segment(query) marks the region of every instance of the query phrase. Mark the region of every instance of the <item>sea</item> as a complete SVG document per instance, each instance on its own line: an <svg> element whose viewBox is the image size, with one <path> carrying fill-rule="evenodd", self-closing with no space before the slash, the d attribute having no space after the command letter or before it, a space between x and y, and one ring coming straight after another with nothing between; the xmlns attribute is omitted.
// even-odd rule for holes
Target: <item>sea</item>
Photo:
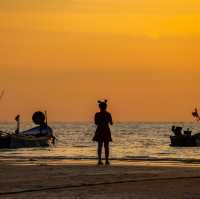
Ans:
<svg viewBox="0 0 200 199"><path fill-rule="evenodd" d="M185 129L190 128L194 134L200 132L200 123L190 122L192 123L176 122L119 122L111 126L112 135L113 141L110 145L110 158L117 160L132 160L173 161L200 162L200 147L171 147L170 145L171 125L181 126ZM23 157L27 158L31 157L48 158L59 160L67 159L82 160L86 159L88 160L96 158L96 143L92 141L93 136L96 128L94 124L87 122L74 122L70 123L57 122L49 124L52 128L56 137L56 145L45 148L31 148L9 149L0 149L0 157L14 157L18 158ZM17 124L11 123L0 123L0 130L4 131L14 132ZM23 123L20 130L26 130L34 126L30 123Z"/></svg>

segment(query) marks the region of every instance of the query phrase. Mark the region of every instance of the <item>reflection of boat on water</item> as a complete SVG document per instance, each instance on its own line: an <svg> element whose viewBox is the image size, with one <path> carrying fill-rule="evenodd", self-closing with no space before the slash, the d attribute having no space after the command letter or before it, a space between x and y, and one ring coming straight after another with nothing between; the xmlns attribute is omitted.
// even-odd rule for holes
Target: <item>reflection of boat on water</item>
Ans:
<svg viewBox="0 0 200 199"><path fill-rule="evenodd" d="M171 146L180 147L193 147L200 146L200 133L195 133L197 134L192 135L192 130L191 132L188 128L186 132L185 130L183 134L182 131L182 127L178 127L172 126L172 133L173 131L174 135L170 136L171 144Z"/></svg>
<svg viewBox="0 0 200 199"><path fill-rule="evenodd" d="M51 128L50 128L45 120L46 118L43 112L37 112L35 113L34 113L32 118L34 123L38 125L38 126L33 128L26 131L20 132L19 127L20 126L19 119L19 115L15 118L17 122L17 130L13 133L0 132L0 148L12 148L31 147L47 147L54 143L55 141L55 137L53 136L53 132Z"/></svg>

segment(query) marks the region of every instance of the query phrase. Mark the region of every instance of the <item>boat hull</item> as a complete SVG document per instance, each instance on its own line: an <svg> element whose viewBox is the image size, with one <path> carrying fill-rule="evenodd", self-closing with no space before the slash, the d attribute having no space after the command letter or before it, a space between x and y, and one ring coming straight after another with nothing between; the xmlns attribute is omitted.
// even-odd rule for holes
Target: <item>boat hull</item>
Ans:
<svg viewBox="0 0 200 199"><path fill-rule="evenodd" d="M29 136L23 136L13 135L12 137L11 135L10 148L19 148L36 147L48 147L50 146L52 137L48 136L39 137Z"/></svg>
<svg viewBox="0 0 200 199"><path fill-rule="evenodd" d="M48 147L53 144L54 144L54 137L50 136L43 136L39 137L31 136L11 135L9 136L4 136L0 137L0 147L1 149L6 148L11 148L11 149L15 148L19 148L36 147Z"/></svg>
<svg viewBox="0 0 200 199"><path fill-rule="evenodd" d="M12 137L8 135L6 136L0 136L0 149L5 148L9 148L10 146L11 138Z"/></svg>
<svg viewBox="0 0 200 199"><path fill-rule="evenodd" d="M49 126L45 125L43 126L38 126L28 130L27 131L19 132L16 134L8 133L4 132L0 132L0 148L18 148L37 147L47 147L54 143L55 141L55 137L53 136L53 132L51 128Z"/></svg>
<svg viewBox="0 0 200 199"><path fill-rule="evenodd" d="M171 144L170 146L185 147L194 147L198 146L195 138L191 136L192 137L182 136L170 136Z"/></svg>
<svg viewBox="0 0 200 199"><path fill-rule="evenodd" d="M174 136L170 136L171 144L171 146L184 147L200 147L200 133L196 133L196 134L190 136L184 135Z"/></svg>

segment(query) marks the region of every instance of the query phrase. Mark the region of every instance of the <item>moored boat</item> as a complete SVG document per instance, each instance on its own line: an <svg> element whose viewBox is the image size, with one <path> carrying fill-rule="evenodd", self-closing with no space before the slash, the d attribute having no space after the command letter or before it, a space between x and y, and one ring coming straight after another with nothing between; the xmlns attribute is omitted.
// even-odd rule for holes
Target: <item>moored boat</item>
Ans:
<svg viewBox="0 0 200 199"><path fill-rule="evenodd" d="M188 129L182 133L182 127L178 127L172 126L172 133L173 131L174 135L170 136L171 143L170 146L179 147L195 147L200 146L200 133L195 133L197 134L192 135L192 131L191 131Z"/></svg>
<svg viewBox="0 0 200 199"><path fill-rule="evenodd" d="M17 128L15 132L16 133L9 133L1 132L0 135L0 148L13 148L32 147L47 147L55 143L55 137L53 134L53 130L48 126L45 114L41 112L38 112L34 113L32 118L34 123L38 125L40 125L25 131L20 132L20 123L19 118L20 120L19 114L15 119L17 122Z"/></svg>

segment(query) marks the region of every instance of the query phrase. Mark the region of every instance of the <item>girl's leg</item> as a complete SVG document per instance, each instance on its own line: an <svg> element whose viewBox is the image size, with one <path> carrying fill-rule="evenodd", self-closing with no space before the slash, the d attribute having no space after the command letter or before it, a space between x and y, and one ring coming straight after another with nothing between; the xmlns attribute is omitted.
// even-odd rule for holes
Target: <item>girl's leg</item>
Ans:
<svg viewBox="0 0 200 199"><path fill-rule="evenodd" d="M105 153L106 163L107 164L109 164L109 142L104 142Z"/></svg>
<svg viewBox="0 0 200 199"><path fill-rule="evenodd" d="M101 158L102 152L102 148L103 142L100 142L99 140L98 145L98 164L102 164Z"/></svg>

